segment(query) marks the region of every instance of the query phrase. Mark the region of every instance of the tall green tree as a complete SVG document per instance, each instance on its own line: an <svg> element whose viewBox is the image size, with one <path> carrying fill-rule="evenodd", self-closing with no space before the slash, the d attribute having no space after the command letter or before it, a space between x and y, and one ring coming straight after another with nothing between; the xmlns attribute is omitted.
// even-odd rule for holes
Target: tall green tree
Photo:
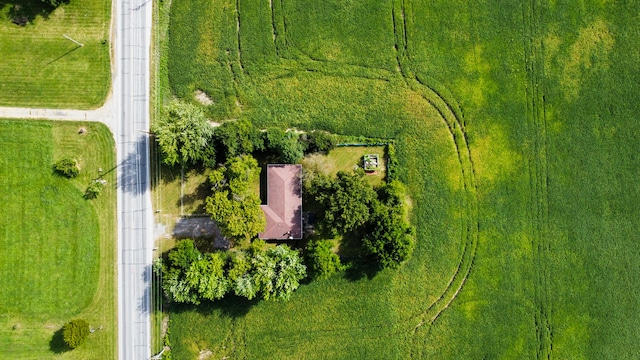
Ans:
<svg viewBox="0 0 640 360"><path fill-rule="evenodd" d="M405 221L401 206L389 206L382 203L378 203L374 207L372 215L368 222L363 240L363 246L366 252L373 257L382 268L396 268L410 256L415 246L415 230Z"/></svg>
<svg viewBox="0 0 640 360"><path fill-rule="evenodd" d="M250 191L251 186L259 177L260 169L256 160L249 155L229 159L223 169L215 169L210 178L212 185L213 194L206 199L206 211L217 224L223 235L245 244L258 235L266 227L266 219L264 213L260 207L261 202L258 196Z"/></svg>
<svg viewBox="0 0 640 360"><path fill-rule="evenodd" d="M369 218L372 205L377 199L377 195L373 188L364 178L364 172L361 170L354 173L349 173L342 171L338 172L335 180L326 182L324 181L319 183L322 188L315 191L316 195L316 200L324 207L324 223L327 229L335 235L350 232L365 224Z"/></svg>
<svg viewBox="0 0 640 360"><path fill-rule="evenodd" d="M214 137L218 156L224 161L242 155L250 154L254 151L260 151L264 150L264 139L262 133L248 120L241 119L236 121L227 121L215 130Z"/></svg>
<svg viewBox="0 0 640 360"><path fill-rule="evenodd" d="M195 105L178 100L175 100L166 106L161 117L153 124L152 129L157 143L162 154L163 162L168 165L194 163L200 161L215 162L215 158L211 161L211 157L216 158L209 144L213 134L214 130L207 120L202 109Z"/></svg>
<svg viewBox="0 0 640 360"><path fill-rule="evenodd" d="M331 242L324 240L318 240L316 241L309 241L305 249L304 258L308 273L310 277L315 279L327 277L332 274L342 269L343 267L337 254L333 252Z"/></svg>
<svg viewBox="0 0 640 360"><path fill-rule="evenodd" d="M300 161L304 155L304 144L299 139L299 135L292 131L286 131L276 128L269 128L266 132L266 146L268 150L278 156L279 160L283 163L294 164Z"/></svg>
<svg viewBox="0 0 640 360"><path fill-rule="evenodd" d="M300 285L300 281L306 277L306 267L303 263L298 251L290 249L287 245L281 245L269 249L263 253L258 254L253 258L254 272L252 277L264 300L275 299L289 300L290 296Z"/></svg>

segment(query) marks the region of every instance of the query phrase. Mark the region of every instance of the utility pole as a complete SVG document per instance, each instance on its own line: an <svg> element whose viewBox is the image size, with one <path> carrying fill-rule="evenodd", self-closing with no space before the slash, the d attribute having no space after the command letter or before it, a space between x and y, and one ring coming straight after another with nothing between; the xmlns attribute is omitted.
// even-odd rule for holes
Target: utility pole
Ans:
<svg viewBox="0 0 640 360"><path fill-rule="evenodd" d="M83 47L85 45L81 43L68 36L65 34L63 34L64 37L78 45L79 47Z"/></svg>

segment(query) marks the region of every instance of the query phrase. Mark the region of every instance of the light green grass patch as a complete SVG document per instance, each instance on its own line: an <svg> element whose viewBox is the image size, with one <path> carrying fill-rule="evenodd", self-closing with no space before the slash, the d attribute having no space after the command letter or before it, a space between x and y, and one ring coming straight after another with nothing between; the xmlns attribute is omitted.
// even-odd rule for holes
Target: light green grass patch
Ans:
<svg viewBox="0 0 640 360"><path fill-rule="evenodd" d="M352 172L357 168L363 168L363 158L365 154L378 154L380 167L375 173L366 174L365 178L371 185L376 186L382 183L386 175L386 167L385 146L341 146L333 149L326 154L313 154L306 156L303 162L303 168L306 166L319 171L326 175L335 176L339 171Z"/></svg>
<svg viewBox="0 0 640 360"><path fill-rule="evenodd" d="M54 333L74 317L86 318L95 329L103 325L103 329L92 334L84 345L72 352L63 353L65 358L92 359L116 356L115 235L115 171L106 173L115 166L114 144L109 130L101 124L55 123L35 121L0 121L0 136L4 145L0 155L5 170L0 175L2 187L9 190L1 194L4 214L0 221L0 246L4 249L0 255L0 280L4 296L0 310L0 356L10 358L49 358L63 351L59 338L54 338ZM52 166L55 159L67 155L75 157L84 165L78 178L71 180L54 175ZM88 201L83 198L84 187L96 176L91 167L103 167L108 185L96 201ZM88 130L84 135L77 134L80 125Z"/></svg>
<svg viewBox="0 0 640 360"><path fill-rule="evenodd" d="M14 4L5 2L0 10L0 81L0 105L7 106L61 108L79 108L83 109L96 108L103 104L110 87L110 50L109 37L111 2L106 0L93 0L89 1L72 1L61 6L50 14L47 19L39 16L31 23L23 27L11 23L9 14ZM85 46L80 47L62 35L67 35ZM20 2L22 8L34 6Z"/></svg>

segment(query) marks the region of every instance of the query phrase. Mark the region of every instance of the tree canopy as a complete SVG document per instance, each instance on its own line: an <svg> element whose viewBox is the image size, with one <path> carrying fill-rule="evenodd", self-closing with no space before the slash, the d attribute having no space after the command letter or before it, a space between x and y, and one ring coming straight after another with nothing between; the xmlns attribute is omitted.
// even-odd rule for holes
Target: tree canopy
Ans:
<svg viewBox="0 0 640 360"><path fill-rule="evenodd" d="M214 132L213 128L208 122L202 109L198 106L177 100L175 100L166 106L161 117L153 124L152 129L163 157L163 162L170 166L177 164L193 163L204 160L210 161L211 157L216 158L212 152L213 148L208 145Z"/></svg>
<svg viewBox="0 0 640 360"><path fill-rule="evenodd" d="M298 252L284 245L278 246L265 250L259 245L246 250L227 253L223 252L208 253L203 256L195 247L193 240L181 240L174 249L169 252L167 264L162 266L163 276L163 290L170 301L197 304L204 300L212 301L223 298L227 294L233 291L236 295L251 299L259 295L263 300L278 299L288 299L293 292L299 287L300 281L306 277L306 268Z"/></svg>
<svg viewBox="0 0 640 360"><path fill-rule="evenodd" d="M63 340L72 350L83 344L90 333L90 325L86 320L82 319L75 319L64 325L63 330Z"/></svg>
<svg viewBox="0 0 640 360"><path fill-rule="evenodd" d="M252 185L259 177L260 169L256 160L248 154L229 159L223 168L219 168L212 172L210 179L212 186L213 194L206 199L206 210L219 227L223 235L246 244L266 227L266 218L260 206L261 202L259 196L249 190Z"/></svg>
<svg viewBox="0 0 640 360"><path fill-rule="evenodd" d="M335 180L321 182L317 191L316 200L324 207L324 221L328 231L335 235L352 231L365 224L369 218L371 205L376 199L377 195L373 188L364 178L364 171L359 171L354 173L350 173L339 171Z"/></svg>
<svg viewBox="0 0 640 360"><path fill-rule="evenodd" d="M343 267L338 256L332 250L332 243L326 240L317 240L315 241L309 241L305 249L305 262L309 276L314 279L326 277L342 269Z"/></svg>
<svg viewBox="0 0 640 360"><path fill-rule="evenodd" d="M234 157L250 154L256 151L264 151L264 136L250 121L241 119L236 121L227 121L215 130L213 137L216 145L216 151L222 161L226 161Z"/></svg>
<svg viewBox="0 0 640 360"><path fill-rule="evenodd" d="M303 143L299 141L299 135L292 131L286 131L276 128L269 128L266 132L266 148L277 156L282 163L294 164L300 161L304 155L304 147Z"/></svg>

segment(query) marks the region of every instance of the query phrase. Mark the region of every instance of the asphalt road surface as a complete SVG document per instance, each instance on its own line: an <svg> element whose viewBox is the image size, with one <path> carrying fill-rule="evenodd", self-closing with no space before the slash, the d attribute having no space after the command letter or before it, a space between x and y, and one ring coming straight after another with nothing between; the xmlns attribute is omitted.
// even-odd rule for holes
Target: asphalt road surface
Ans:
<svg viewBox="0 0 640 360"><path fill-rule="evenodd" d="M138 360L150 358L150 324L151 268L153 241L151 228L153 219L150 193L149 142L149 62L153 3L149 0L116 0L116 14L115 59L116 73L113 90L115 125L118 165L118 313L119 360L132 359Z"/></svg>

